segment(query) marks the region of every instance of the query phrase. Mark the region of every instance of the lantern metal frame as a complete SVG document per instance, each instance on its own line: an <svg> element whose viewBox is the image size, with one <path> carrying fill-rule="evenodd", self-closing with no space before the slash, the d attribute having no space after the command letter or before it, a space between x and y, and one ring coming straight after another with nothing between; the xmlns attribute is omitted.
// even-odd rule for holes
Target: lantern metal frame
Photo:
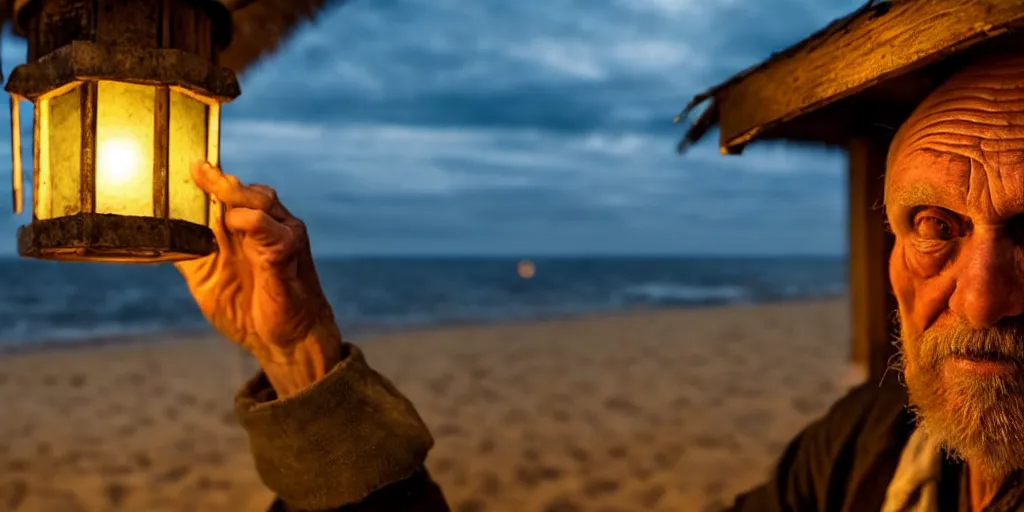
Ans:
<svg viewBox="0 0 1024 512"><path fill-rule="evenodd" d="M203 224L169 217L169 152L171 94L180 93L207 105L207 161L219 165L220 106L241 94L234 72L216 64L216 54L230 42L230 15L217 0L157 0L134 2L115 0L29 0L15 6L16 26L29 40L29 62L14 69L5 87L11 96L15 210L23 206L19 102L26 100L34 104L33 204L39 205L40 148L49 128L48 119L40 119L52 99L79 88L81 129L78 211L68 215L40 219L34 207L31 223L18 229L18 252L24 257L73 261L156 262L190 259L212 253L217 248L210 223L217 221L210 208L219 205L209 196ZM98 87L105 81L150 86L154 89L152 216L96 213ZM187 14L192 24L174 27Z"/></svg>

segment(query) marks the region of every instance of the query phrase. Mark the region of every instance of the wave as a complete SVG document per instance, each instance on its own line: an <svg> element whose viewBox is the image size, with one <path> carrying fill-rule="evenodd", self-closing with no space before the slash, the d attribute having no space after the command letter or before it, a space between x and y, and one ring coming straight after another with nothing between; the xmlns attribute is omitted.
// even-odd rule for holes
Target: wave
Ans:
<svg viewBox="0 0 1024 512"><path fill-rule="evenodd" d="M689 258L636 259L590 258L535 260L538 271L532 279L521 279L516 272L517 260L496 258L471 260L436 259L317 261L324 289L345 332L373 332L463 323L486 323L596 314L640 308L740 304L838 295L845 290L845 264L844 260L772 259L697 259ZM180 277L171 267L51 264L22 260L0 262L0 311L0 347L66 340L204 329L208 327Z"/></svg>
<svg viewBox="0 0 1024 512"><path fill-rule="evenodd" d="M735 285L729 285L707 286L668 282L648 282L628 287L621 292L626 297L660 304L689 303L731 303L751 301L754 297L753 291L746 287Z"/></svg>

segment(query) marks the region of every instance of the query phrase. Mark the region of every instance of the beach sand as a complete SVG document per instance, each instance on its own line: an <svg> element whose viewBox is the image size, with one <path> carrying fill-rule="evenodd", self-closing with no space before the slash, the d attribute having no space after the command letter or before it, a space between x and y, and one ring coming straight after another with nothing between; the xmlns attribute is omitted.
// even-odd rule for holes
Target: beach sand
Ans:
<svg viewBox="0 0 1024 512"><path fill-rule="evenodd" d="M450 327L387 335L360 342L371 364L390 378L415 403L437 440L427 464L456 512L712 511L765 477L787 440L864 376L850 364L847 304L843 299L767 305L628 313L599 317L490 326ZM261 511L272 501L255 473L244 433L231 415L231 396L256 367L226 340L193 337L186 340L30 353L0 357L0 511Z"/></svg>

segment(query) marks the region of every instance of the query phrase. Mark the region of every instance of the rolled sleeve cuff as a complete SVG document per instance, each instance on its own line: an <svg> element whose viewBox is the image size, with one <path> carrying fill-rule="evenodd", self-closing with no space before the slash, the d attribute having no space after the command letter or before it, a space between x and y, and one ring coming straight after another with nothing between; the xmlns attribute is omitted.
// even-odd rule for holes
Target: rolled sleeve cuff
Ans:
<svg viewBox="0 0 1024 512"><path fill-rule="evenodd" d="M369 367L360 349L346 342L344 348L346 357L322 379L294 396L279 400L263 372L247 383L235 399L235 412L248 434L257 470L266 486L292 507L313 510L333 509L361 501L378 489L407 478L422 468L433 439L411 403L384 377Z"/></svg>

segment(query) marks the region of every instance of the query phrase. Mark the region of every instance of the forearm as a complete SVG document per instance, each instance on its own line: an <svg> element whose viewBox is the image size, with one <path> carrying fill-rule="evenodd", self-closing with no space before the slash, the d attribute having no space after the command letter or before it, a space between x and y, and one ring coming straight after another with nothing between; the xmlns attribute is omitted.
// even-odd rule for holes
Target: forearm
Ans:
<svg viewBox="0 0 1024 512"><path fill-rule="evenodd" d="M340 333L332 317L324 322L313 327L308 335L285 353L259 358L260 365L277 394L281 398L291 397L300 391L319 381L345 357Z"/></svg>

